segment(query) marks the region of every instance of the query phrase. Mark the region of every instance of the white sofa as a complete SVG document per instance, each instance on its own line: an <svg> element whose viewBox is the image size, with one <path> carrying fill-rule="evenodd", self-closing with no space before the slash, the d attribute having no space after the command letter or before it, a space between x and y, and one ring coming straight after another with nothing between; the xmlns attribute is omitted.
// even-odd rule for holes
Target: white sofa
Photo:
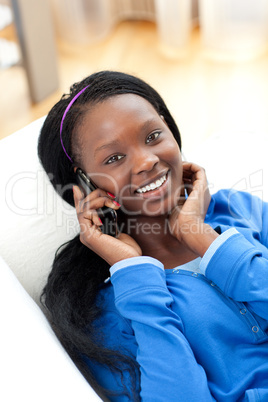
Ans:
<svg viewBox="0 0 268 402"><path fill-rule="evenodd" d="M0 306L1 312L0 363L0 401L9 402L26 401L30 402L89 401L96 401L100 400L73 363L58 341L40 307L39 298L51 266L55 251L60 244L72 237L77 229L77 223L74 211L64 203L55 193L38 161L36 149L37 139L43 119L40 119L0 142L1 179L1 195L0 206L1 210L0 267Z"/></svg>
<svg viewBox="0 0 268 402"><path fill-rule="evenodd" d="M1 210L0 267L0 305L1 311L0 376L1 380L0 393L0 400L4 402L25 401L31 402L42 401L94 401L100 400L81 375L59 343L49 325L40 307L39 298L51 266L56 249L63 243L74 236L78 230L76 215L73 209L57 196L38 161L36 149L39 132L44 119L42 118L0 141L1 185L0 206ZM212 192L224 187L233 187L234 189L248 191L268 200L268 188L267 184L268 168L267 152L268 144L267 133L230 133L218 132L203 144L187 153L187 159L195 161L206 168L210 187Z"/></svg>

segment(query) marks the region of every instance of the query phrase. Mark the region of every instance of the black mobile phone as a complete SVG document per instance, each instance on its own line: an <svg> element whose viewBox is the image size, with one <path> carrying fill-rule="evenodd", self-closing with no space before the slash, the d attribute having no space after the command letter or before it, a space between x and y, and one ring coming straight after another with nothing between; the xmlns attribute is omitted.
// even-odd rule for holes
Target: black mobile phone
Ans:
<svg viewBox="0 0 268 402"><path fill-rule="evenodd" d="M103 233L116 237L117 235L117 215L116 211L111 208L104 206L106 207L100 208L97 211L99 216L103 224L101 227L100 227ZM97 189L96 185L91 181L81 168L77 168L75 173L77 182L86 197L93 190Z"/></svg>

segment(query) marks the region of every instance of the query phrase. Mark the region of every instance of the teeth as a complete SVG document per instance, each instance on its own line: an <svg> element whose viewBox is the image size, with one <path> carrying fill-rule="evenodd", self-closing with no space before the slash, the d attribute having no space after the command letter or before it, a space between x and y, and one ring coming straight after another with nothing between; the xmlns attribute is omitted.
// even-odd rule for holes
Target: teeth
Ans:
<svg viewBox="0 0 268 402"><path fill-rule="evenodd" d="M150 184L136 190L139 193L143 193L154 190L160 187L166 180L166 175L163 176L163 177L159 179L154 182L150 183Z"/></svg>

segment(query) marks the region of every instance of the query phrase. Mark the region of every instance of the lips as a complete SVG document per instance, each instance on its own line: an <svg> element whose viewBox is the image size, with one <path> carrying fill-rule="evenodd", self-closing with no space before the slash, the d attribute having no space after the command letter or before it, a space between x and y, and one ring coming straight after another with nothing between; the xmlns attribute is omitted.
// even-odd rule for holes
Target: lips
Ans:
<svg viewBox="0 0 268 402"><path fill-rule="evenodd" d="M147 193L151 191L153 191L160 188L165 182L167 179L167 173L166 173L159 178L154 181L151 182L142 187L140 187L135 191L140 194Z"/></svg>

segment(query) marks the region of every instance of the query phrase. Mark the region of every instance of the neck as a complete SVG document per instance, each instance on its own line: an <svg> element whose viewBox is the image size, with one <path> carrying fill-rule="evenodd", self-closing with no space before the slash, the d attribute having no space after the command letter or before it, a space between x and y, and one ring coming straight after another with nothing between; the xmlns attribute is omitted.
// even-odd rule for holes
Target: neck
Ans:
<svg viewBox="0 0 268 402"><path fill-rule="evenodd" d="M193 253L185 246L178 241L172 234L169 229L168 216L150 217L140 216L138 217L128 217L124 220L125 230L123 230L127 233L138 243L142 250L142 255L150 256L157 259L163 263L165 268L172 268L190 261L198 256Z"/></svg>

